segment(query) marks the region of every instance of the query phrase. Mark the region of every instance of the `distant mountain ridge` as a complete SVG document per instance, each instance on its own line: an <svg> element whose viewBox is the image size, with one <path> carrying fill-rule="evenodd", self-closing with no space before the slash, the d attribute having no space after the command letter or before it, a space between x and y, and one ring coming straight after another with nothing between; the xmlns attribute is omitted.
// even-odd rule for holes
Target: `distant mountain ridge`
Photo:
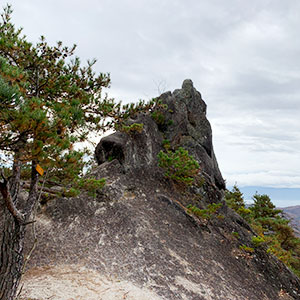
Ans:
<svg viewBox="0 0 300 300"><path fill-rule="evenodd" d="M256 186L242 186L244 187L239 186L239 183L237 183L240 189L244 196L244 198L247 202L251 201L251 200L253 196L256 192L260 194L267 194L271 199L274 204L278 207L285 207L296 206L300 205L300 188L278 188L274 187ZM226 188L230 189L233 187L229 186Z"/></svg>
<svg viewBox="0 0 300 300"><path fill-rule="evenodd" d="M281 208L289 219L291 220L291 224L293 227L297 236L300 237L300 205L295 205L297 206L292 206Z"/></svg>

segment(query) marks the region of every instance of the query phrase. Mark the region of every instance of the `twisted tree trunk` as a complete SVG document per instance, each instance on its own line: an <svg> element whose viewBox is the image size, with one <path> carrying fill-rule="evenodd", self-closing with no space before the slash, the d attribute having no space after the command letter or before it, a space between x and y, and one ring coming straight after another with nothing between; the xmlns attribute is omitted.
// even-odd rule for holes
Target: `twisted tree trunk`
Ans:
<svg viewBox="0 0 300 300"><path fill-rule="evenodd" d="M37 186L38 182L38 174L35 169L36 163L32 162L32 174L29 195L26 201L19 205L23 209L17 209L17 204L19 197L20 171L20 166L14 164L13 175L9 181L3 175L3 182L1 182L0 187L3 199L2 212L3 218L2 222L3 226L0 243L0 300L12 300L15 298L21 278L24 264L24 246L26 235L26 226L38 198Z"/></svg>
<svg viewBox="0 0 300 300"><path fill-rule="evenodd" d="M4 213L4 226L2 232L2 236L0 254L0 300L13 300L16 294L21 278L24 260L23 248L25 239L25 231L26 227L15 220L11 213L7 209Z"/></svg>

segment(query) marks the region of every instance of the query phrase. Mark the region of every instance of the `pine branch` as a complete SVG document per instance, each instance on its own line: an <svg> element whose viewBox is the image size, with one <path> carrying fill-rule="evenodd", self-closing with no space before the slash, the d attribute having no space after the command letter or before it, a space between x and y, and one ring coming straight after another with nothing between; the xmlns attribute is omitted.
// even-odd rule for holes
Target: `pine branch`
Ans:
<svg viewBox="0 0 300 300"><path fill-rule="evenodd" d="M58 186L50 187L52 188L42 187L38 186L38 189L40 193L41 191L43 195L44 194L48 193L54 195L58 195L64 191L63 187ZM22 186L25 189L29 189L30 187L30 183L26 181L25 181Z"/></svg>

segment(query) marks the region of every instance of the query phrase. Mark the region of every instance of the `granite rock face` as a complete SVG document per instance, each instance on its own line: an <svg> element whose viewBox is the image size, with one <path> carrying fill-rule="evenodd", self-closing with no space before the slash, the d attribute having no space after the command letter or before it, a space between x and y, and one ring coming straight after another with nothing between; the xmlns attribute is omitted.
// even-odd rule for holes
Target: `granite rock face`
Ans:
<svg viewBox="0 0 300 300"><path fill-rule="evenodd" d="M122 132L117 132L103 138L97 146L95 152L95 156L98 163L100 165L105 162L117 159L123 167L124 171L135 170L152 166L157 165L157 154L162 148L162 142L163 140L161 132L160 133L156 124L149 114L140 114L134 120L130 119L127 124L130 125L135 123L139 124L143 124L143 131L140 133L133 133L132 135Z"/></svg>
<svg viewBox="0 0 300 300"><path fill-rule="evenodd" d="M144 128L142 132L133 136L121 132L117 132L102 139L96 148L95 155L98 164L116 158L126 171L135 169L144 168L157 165L157 155L159 151L163 149L162 144L164 140L168 140L172 148L182 147L188 150L191 155L199 162L202 172L209 176L212 181L221 189L225 189L225 183L220 172L214 152L212 141L212 132L210 124L206 117L206 104L202 99L201 95L193 86L192 81L187 79L182 83L182 89L175 90L173 93L169 92L165 93L158 97L161 102L166 107L163 109L157 109L151 114L140 114L134 119L128 121L129 125L135 123L143 124Z"/></svg>
<svg viewBox="0 0 300 300"><path fill-rule="evenodd" d="M245 245L252 247L251 240L254 233L246 222L224 203L223 194L224 184L213 151L210 127L205 115L206 106L190 80L185 80L182 89L161 95L162 104L167 104L167 108L159 106L151 113L139 115L127 124L143 123L143 131L130 133L118 132L101 140L96 150L96 156L99 166L93 170L92 175L97 178L106 178L106 186L97 192L97 198L92 198L84 193L73 199L62 198L53 200L42 207L37 218L36 228L38 243L30 261L23 282L22 299L46 299L63 300L67 299L140 300L285 300L300 299L300 281L283 264L266 252L264 247L255 248L250 254L239 247ZM157 165L157 155L167 138L172 148L185 147L201 163L201 175L205 180L185 188L165 178ZM197 218L186 209L188 203L204 209L213 203L220 204L220 209L210 218ZM158 118L154 112L164 112L164 118ZM35 237L29 237L28 249Z"/></svg>

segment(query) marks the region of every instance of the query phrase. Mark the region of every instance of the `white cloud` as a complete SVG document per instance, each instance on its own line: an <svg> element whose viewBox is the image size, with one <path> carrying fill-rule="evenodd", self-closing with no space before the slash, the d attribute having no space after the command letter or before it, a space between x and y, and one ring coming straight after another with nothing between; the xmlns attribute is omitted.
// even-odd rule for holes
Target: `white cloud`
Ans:
<svg viewBox="0 0 300 300"><path fill-rule="evenodd" d="M91 0L83 1L57 0L49 1L25 0L21 1L11 0L15 11L13 19L33 41L43 33L51 43L61 40L70 45L78 43L78 54L83 60L95 57L100 60L96 66L97 70L111 73L112 81L111 96L128 101L157 96L159 89L172 90L179 88L184 78L191 78L208 105L208 116L212 124L216 152L223 175L231 183L237 181L246 185L299 186L300 152L300 124L299 120L300 104L300 67L299 63L300 45L299 33L300 21L299 16L300 4L298 0L283 1L277 0L254 0L250 2L235 0L230 1L214 0L141 0L99 1Z"/></svg>

